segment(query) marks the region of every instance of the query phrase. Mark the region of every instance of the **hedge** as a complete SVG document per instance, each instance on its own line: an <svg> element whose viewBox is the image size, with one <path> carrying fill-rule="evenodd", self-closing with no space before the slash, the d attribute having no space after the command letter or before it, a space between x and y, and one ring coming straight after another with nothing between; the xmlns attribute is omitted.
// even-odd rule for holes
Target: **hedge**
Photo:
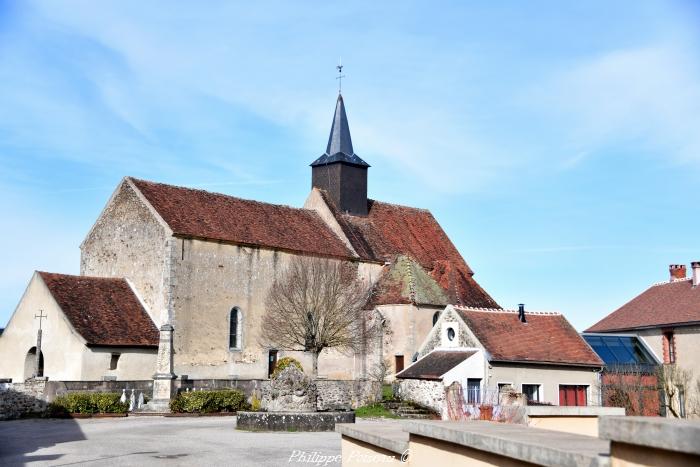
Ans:
<svg viewBox="0 0 700 467"><path fill-rule="evenodd" d="M249 408L245 395L240 391L231 389L231 390L196 391L186 392L182 392L170 401L170 409L176 413L200 413L223 412L235 412L239 410L245 410Z"/></svg>
<svg viewBox="0 0 700 467"><path fill-rule="evenodd" d="M99 413L127 413L129 404L120 402L121 393L70 393L65 395L57 397L53 402L49 404L49 416L63 416L72 413L90 414Z"/></svg>

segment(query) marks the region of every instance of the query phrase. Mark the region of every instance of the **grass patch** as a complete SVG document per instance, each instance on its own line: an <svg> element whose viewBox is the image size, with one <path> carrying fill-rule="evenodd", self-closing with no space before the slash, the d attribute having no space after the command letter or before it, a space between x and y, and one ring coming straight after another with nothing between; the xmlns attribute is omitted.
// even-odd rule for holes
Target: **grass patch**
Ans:
<svg viewBox="0 0 700 467"><path fill-rule="evenodd" d="M387 401L393 401L394 399L393 386L390 384L386 384L382 385L382 400Z"/></svg>
<svg viewBox="0 0 700 467"><path fill-rule="evenodd" d="M400 418L394 414L390 411L380 404L373 404L371 405L364 406L356 409L355 412L356 417L363 418Z"/></svg>

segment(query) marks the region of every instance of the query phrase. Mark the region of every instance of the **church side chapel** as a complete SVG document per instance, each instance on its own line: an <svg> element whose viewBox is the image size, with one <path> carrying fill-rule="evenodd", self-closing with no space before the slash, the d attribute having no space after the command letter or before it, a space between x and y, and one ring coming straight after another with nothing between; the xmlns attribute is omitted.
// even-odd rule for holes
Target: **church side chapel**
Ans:
<svg viewBox="0 0 700 467"><path fill-rule="evenodd" d="M383 323L384 335L364 354L348 355L325 349L318 360L319 378L346 380L366 378L375 366L389 361L389 374L400 372L416 358L420 347L447 305L501 309L474 279L474 273L428 210L380 202L367 197L369 165L354 152L343 97L338 95L326 151L311 164L311 191L302 209L237 198L227 195L125 177L118 186L81 245L80 276L35 272L0 340L0 377L18 382L35 375L57 380L223 379L268 379L277 359L292 355L308 370L312 358L304 352L273 348L264 340L265 301L272 284L294 257L319 257L352 264L373 291L367 310L373 310ZM41 344L37 345L38 313L44 314ZM37 346L41 359L41 369L37 368Z"/></svg>

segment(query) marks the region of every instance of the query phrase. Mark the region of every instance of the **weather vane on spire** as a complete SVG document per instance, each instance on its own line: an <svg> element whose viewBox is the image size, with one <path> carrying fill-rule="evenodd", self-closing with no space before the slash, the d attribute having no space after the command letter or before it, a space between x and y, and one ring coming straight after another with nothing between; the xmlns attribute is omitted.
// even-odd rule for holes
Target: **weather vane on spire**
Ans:
<svg viewBox="0 0 700 467"><path fill-rule="evenodd" d="M341 93L342 87L342 78L346 77L342 73L343 66L342 63L342 58L343 57L339 58L339 63L336 67L338 71L338 77L336 77L339 83L339 94Z"/></svg>

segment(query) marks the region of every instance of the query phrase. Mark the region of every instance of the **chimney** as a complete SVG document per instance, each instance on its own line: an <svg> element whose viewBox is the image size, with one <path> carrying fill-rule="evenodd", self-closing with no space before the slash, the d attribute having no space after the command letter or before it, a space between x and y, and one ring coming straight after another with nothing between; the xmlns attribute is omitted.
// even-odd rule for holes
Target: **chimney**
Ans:
<svg viewBox="0 0 700 467"><path fill-rule="evenodd" d="M691 263L692 273L692 285L695 287L699 285L700 283L700 261L695 261Z"/></svg>
<svg viewBox="0 0 700 467"><path fill-rule="evenodd" d="M525 305L523 304L519 304L518 315L518 319L523 323L527 323L525 316Z"/></svg>
<svg viewBox="0 0 700 467"><path fill-rule="evenodd" d="M686 278L686 265L672 264L669 266L670 278L669 282L673 282L675 280L681 279L681 280Z"/></svg>

